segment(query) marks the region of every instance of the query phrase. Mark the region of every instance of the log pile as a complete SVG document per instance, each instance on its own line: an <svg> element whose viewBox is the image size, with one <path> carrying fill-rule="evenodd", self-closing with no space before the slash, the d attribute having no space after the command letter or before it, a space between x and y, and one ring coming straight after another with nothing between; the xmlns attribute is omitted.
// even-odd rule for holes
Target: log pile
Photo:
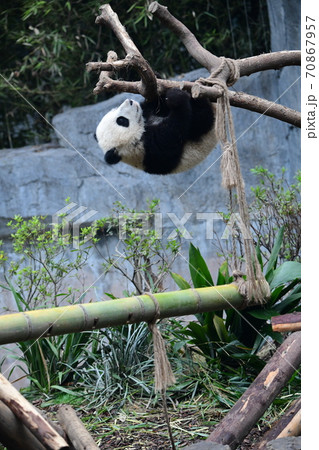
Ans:
<svg viewBox="0 0 319 450"><path fill-rule="evenodd" d="M1 373L0 375L0 442L10 450L43 450L47 449L56 450L95 450L99 448L94 442L73 409L69 406L64 405L59 408L58 415L60 425L51 421L45 417L45 415L23 397Z"/></svg>
<svg viewBox="0 0 319 450"><path fill-rule="evenodd" d="M215 448L217 449L219 445L232 450L238 446L252 429L294 373L299 367L301 360L301 332L299 331L289 335L254 381L232 408L210 434L205 443L206 447L203 446L203 442L184 448L187 449ZM279 420L274 423L268 432L264 434L261 441L253 447L257 450L266 450L269 442L279 438L299 436L301 433L301 400L297 399ZM277 316L281 317L275 322L275 326L280 323L298 323L301 321L299 314L293 317Z"/></svg>
<svg viewBox="0 0 319 450"><path fill-rule="evenodd" d="M289 380L293 374L299 367L301 359L301 332L295 332L290 335L278 349L254 381L220 423L216 427L208 438L208 441L229 445L231 449L235 449L242 441L273 401L281 390Z"/></svg>

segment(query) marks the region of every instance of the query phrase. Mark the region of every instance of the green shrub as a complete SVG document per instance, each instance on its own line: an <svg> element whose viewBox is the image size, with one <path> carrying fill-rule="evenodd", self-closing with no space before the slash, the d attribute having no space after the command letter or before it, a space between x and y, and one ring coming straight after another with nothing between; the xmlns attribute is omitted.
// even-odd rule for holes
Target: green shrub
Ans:
<svg viewBox="0 0 319 450"><path fill-rule="evenodd" d="M190 344L194 345L194 352L199 351L205 358L208 365L215 365L218 360L223 367L245 364L246 370L259 371L265 363L257 356L263 346L271 339L275 342L282 342L282 335L273 331L268 321L273 316L299 310L301 295L301 274L300 263L296 261L287 261L277 266L278 258L283 240L283 229L280 229L268 262L264 268L265 276L270 285L271 291L271 297L265 306L253 306L241 311L231 308L229 310L196 314L197 321L192 321L180 329L178 333L182 341L188 336ZM206 264L198 249L190 243L189 258L189 268L194 288L214 286L213 280ZM226 261L219 269L216 285L232 283L233 279L229 274ZM172 274L173 278L181 289L186 289L191 287L183 277Z"/></svg>
<svg viewBox="0 0 319 450"><path fill-rule="evenodd" d="M301 174L299 170L295 176L296 183L289 185L285 178L286 168L281 168L281 174L278 178L268 170L260 166L258 166L250 171L258 177L259 184L251 189L254 197L250 205L252 227L256 242L258 244L264 258L268 259L275 242L278 234L281 229L283 230L281 246L278 255L280 261L287 261L300 260L301 242L301 203L300 199L301 187Z"/></svg>

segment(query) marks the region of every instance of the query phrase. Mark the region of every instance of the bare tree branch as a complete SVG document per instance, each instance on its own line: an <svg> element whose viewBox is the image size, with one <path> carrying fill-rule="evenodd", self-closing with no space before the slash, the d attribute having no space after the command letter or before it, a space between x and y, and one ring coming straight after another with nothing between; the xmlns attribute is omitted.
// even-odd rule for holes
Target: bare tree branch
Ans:
<svg viewBox="0 0 319 450"><path fill-rule="evenodd" d="M301 118L300 113L283 105L242 92L228 91L230 103L233 106L250 110L268 116L272 117L291 124L297 127L301 128ZM203 86L197 83L194 83L192 89L192 96L195 98L199 96L204 95L213 101L216 101L216 93L214 87Z"/></svg>
<svg viewBox="0 0 319 450"><path fill-rule="evenodd" d="M141 56L142 56L140 52L119 20L118 15L114 12L109 4L104 4L99 8L100 14L96 19L95 23L100 24L106 25L106 26L111 28L120 42L124 49L127 54L131 55L135 54Z"/></svg>
<svg viewBox="0 0 319 450"><path fill-rule="evenodd" d="M107 83L110 78L111 80L114 73L113 68L114 67L110 66L110 69L101 71L99 76L99 80L96 85L95 89L93 91L94 94L97 94L104 91L104 87ZM108 53L107 60L105 64L110 64L116 61L117 61L118 57L116 53L113 51L109 51ZM97 64L95 63L88 63L87 66L87 70L90 71L89 65L92 64Z"/></svg>
<svg viewBox="0 0 319 450"><path fill-rule="evenodd" d="M181 22L177 19L168 11L167 7L161 5L157 2L152 2L149 7L149 11L153 14L169 29L180 38L190 55L211 73L211 72L219 67L220 63L220 59L202 47L192 32ZM229 71L225 69L228 79Z"/></svg>
<svg viewBox="0 0 319 450"><path fill-rule="evenodd" d="M239 65L240 71L240 76L248 76L252 74L260 71L271 70L278 70L286 66L301 66L301 51L297 50L293 50L291 51L281 51L270 53L263 54L256 56L241 59L237 61Z"/></svg>
<svg viewBox="0 0 319 450"><path fill-rule="evenodd" d="M109 4L100 6L100 15L96 18L96 23L111 27L127 54L124 60L118 60L115 52L109 52L107 62L91 62L87 64L87 71L100 71L99 80L93 92L97 94L104 91L128 92L140 94L148 100L152 100L158 95L173 87L183 89L191 93L193 97L206 96L212 101L216 101L223 93L221 87L214 85L208 86L202 85L203 79L192 82L157 79L152 69L133 42ZM204 49L190 30L170 13L167 8L154 1L149 7L149 11L153 14L182 41L189 53L204 67L212 74L206 81L212 81L212 76L227 82L231 73L231 69L227 63L221 66L223 60ZM301 127L301 117L299 112L276 103L241 92L229 91L230 105L257 112L291 124L297 127ZM257 72L272 69L277 70L285 66L301 65L301 51L281 51L246 58L235 61L239 69L239 77L248 76ZM141 80L137 81L113 80L114 73L131 67L139 73ZM213 74L221 68L217 76Z"/></svg>
<svg viewBox="0 0 319 450"><path fill-rule="evenodd" d="M157 97L157 84L156 77L152 69L142 55L119 20L118 15L114 12L109 4L105 4L100 7L100 14L96 19L96 23L105 25L111 28L120 42L127 54L126 59L122 61L109 61L107 62L114 65L117 63L118 66L125 67L133 67L139 73L141 80L140 93L149 100L151 100ZM116 67L114 66L106 70L113 71Z"/></svg>
<svg viewBox="0 0 319 450"><path fill-rule="evenodd" d="M161 5L157 2L153 2L149 7L149 11L154 14L157 18L181 40L191 56L211 73L219 68L221 63L220 59L205 49L187 27L173 16L170 13L166 7ZM249 75L256 72L272 69L279 69L288 65L301 65L301 51L282 51L280 52L264 54L235 61L239 64L240 72L240 77ZM226 65L223 70L217 77L227 82L229 74L229 69Z"/></svg>

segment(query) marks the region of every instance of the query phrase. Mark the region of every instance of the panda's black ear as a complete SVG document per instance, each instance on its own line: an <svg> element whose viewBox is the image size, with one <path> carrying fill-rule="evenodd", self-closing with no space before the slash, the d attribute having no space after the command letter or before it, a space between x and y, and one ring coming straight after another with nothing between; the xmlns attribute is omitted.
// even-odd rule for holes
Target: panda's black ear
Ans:
<svg viewBox="0 0 319 450"><path fill-rule="evenodd" d="M119 154L118 153L116 148L112 148L111 150L107 151L104 157L105 162L108 164L116 164L121 161L121 158Z"/></svg>

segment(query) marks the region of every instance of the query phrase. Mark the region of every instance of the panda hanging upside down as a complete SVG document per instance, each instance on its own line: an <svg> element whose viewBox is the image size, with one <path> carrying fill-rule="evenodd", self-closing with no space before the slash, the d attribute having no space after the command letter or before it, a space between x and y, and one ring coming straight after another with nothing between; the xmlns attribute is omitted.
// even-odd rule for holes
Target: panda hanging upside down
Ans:
<svg viewBox="0 0 319 450"><path fill-rule="evenodd" d="M119 107L112 110L105 115L97 126L95 137L99 145L105 154L104 158L107 164L116 164L121 161L151 174L164 174L176 173L188 170L205 159L217 144L217 139L215 129L215 106L206 98L193 99L188 93L179 89L172 88L167 90L164 96L159 97L159 101L139 103L129 99L124 101Z"/></svg>

